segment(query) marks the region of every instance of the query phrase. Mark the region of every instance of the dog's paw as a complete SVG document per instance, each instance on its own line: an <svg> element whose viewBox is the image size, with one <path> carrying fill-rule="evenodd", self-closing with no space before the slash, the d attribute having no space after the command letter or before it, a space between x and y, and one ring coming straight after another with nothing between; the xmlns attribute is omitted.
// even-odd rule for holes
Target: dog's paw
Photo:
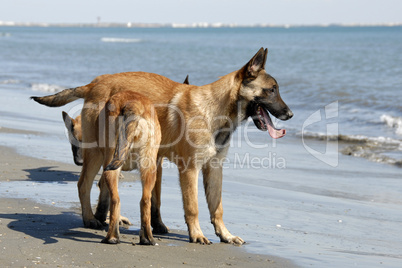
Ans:
<svg viewBox="0 0 402 268"><path fill-rule="evenodd" d="M92 219L90 220L84 220L84 225L86 228L95 229L103 229L105 225L105 223L103 223L100 221L96 219Z"/></svg>
<svg viewBox="0 0 402 268"><path fill-rule="evenodd" d="M243 239L237 236L229 235L231 236L223 237L221 235L220 239L221 237L221 242L228 243L236 245L242 245L246 242Z"/></svg>
<svg viewBox="0 0 402 268"><path fill-rule="evenodd" d="M153 233L156 234L165 234L169 233L169 228L166 226L161 222L156 225L151 226L153 227Z"/></svg>
<svg viewBox="0 0 402 268"><path fill-rule="evenodd" d="M148 238L144 236L141 236L140 234L140 245L156 245L156 243L153 237L152 238Z"/></svg>
<svg viewBox="0 0 402 268"><path fill-rule="evenodd" d="M128 218L121 216L120 215L119 224L120 225L132 225L132 224L129 220Z"/></svg>
<svg viewBox="0 0 402 268"><path fill-rule="evenodd" d="M241 245L245 244L245 241L241 238L237 236L235 236L231 239L230 243L234 244L235 245Z"/></svg>
<svg viewBox="0 0 402 268"><path fill-rule="evenodd" d="M194 237L190 237L190 242L193 243L198 243L204 245L204 244L209 245L213 243L211 242L204 236L192 236Z"/></svg>
<svg viewBox="0 0 402 268"><path fill-rule="evenodd" d="M120 242L121 241L117 238L106 238L108 237L104 238L101 242L101 243L110 244L119 244Z"/></svg>
<svg viewBox="0 0 402 268"><path fill-rule="evenodd" d="M140 240L140 245L154 245L156 244L153 235L152 237L152 233L149 226L147 229L146 227L142 227L139 234Z"/></svg>

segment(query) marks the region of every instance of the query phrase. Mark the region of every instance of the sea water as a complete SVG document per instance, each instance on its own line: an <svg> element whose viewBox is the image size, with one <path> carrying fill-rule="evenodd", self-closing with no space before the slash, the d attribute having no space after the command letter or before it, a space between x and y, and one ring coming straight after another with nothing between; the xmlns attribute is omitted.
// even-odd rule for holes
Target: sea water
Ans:
<svg viewBox="0 0 402 268"><path fill-rule="evenodd" d="M228 158L224 165L223 205L225 222L229 230L249 242L245 248L251 252L276 255L289 258L303 266L324 266L398 267L402 260L402 237L399 232L402 220L401 204L402 116L402 27L333 27L180 29L164 28L144 29L126 28L0 27L0 127L21 130L15 134L0 132L0 144L16 148L18 152L40 158L73 163L64 125L61 119L61 111L67 111L72 116L78 115L83 103L78 101L60 108L48 108L29 100L29 96L51 94L66 88L84 85L100 74L133 71L144 71L158 73L181 83L188 74L191 84L200 85L215 81L221 76L240 68L262 47L267 47L269 51L266 69L278 82L282 97L296 115L287 122L273 120L276 125L287 130L286 137L273 141L266 132L259 132L250 120L240 126L232 138ZM163 176L162 215L169 228L185 229L177 171L173 164L166 162ZM66 192L62 199L67 205L77 202L75 183L41 183L40 187L29 183L1 183L0 195L26 197L25 187L43 188L50 187L56 192ZM122 213L133 221L138 220L139 183L122 182L120 186L122 199ZM202 180L200 175L200 221L205 234L216 243L203 195ZM45 197L41 196L61 205L59 195ZM96 191L91 201L96 202ZM69 186L70 191L62 191Z"/></svg>

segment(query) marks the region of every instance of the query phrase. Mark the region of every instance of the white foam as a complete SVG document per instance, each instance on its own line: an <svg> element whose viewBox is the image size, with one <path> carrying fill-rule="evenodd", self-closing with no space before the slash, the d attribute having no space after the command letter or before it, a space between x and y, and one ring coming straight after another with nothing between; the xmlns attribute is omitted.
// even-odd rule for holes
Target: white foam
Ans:
<svg viewBox="0 0 402 268"><path fill-rule="evenodd" d="M53 92L58 92L66 88L59 85L52 84L40 83L32 83L31 85L31 89L34 91L48 92L55 93Z"/></svg>
<svg viewBox="0 0 402 268"><path fill-rule="evenodd" d="M381 122L383 122L388 126L395 129L396 134L401 135L402 135L402 117L396 117L384 114L380 118Z"/></svg>
<svg viewBox="0 0 402 268"><path fill-rule="evenodd" d="M0 81L0 84L17 84L21 82L18 80L12 79L8 79L6 80Z"/></svg>
<svg viewBox="0 0 402 268"><path fill-rule="evenodd" d="M354 135L332 134L328 134L320 132L312 132L306 131L302 133L300 132L295 135L300 136L301 136L305 138L312 139L323 140L334 141L336 140L348 142L369 142L383 144L402 144L400 140L382 136L375 137L371 137L363 135Z"/></svg>
<svg viewBox="0 0 402 268"><path fill-rule="evenodd" d="M100 39L102 40L100 41L104 42L119 43L138 43L142 41L141 39L127 38L116 38L108 37L104 37Z"/></svg>
<svg viewBox="0 0 402 268"><path fill-rule="evenodd" d="M304 138L326 141L334 141L338 140L344 144L339 152L348 155L365 158L371 161L375 162L401 166L402 161L400 157L402 149L402 141L388 137L381 136L375 137L370 137L363 135L346 135L338 134L334 135L322 133L305 132L296 134L300 135Z"/></svg>

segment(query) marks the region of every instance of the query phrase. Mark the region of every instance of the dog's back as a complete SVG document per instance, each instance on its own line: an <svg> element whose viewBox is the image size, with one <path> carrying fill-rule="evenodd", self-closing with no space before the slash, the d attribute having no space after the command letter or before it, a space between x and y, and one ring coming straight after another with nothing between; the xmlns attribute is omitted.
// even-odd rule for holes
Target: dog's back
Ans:
<svg viewBox="0 0 402 268"><path fill-rule="evenodd" d="M82 166L83 161L82 154L82 138L81 119L81 115L78 115L75 119L70 117L67 113L63 111L62 113L64 122L68 132L69 138L72 148L74 163L79 166ZM110 78L114 76L106 73L105 75L101 75L95 78L91 83L97 83ZM143 98L143 96L134 96L133 94L127 93L121 93L121 96L132 97L130 98L137 97ZM189 85L189 76L187 75L183 83L184 84ZM123 170L130 170L133 168L123 166ZM44 100L48 97L41 97L37 100ZM116 98L112 101L116 103ZM130 94L132 96L126 96ZM36 97L33 98L36 100ZM57 95L51 95L56 96Z"/></svg>
<svg viewBox="0 0 402 268"><path fill-rule="evenodd" d="M132 150L135 154L139 156L138 161L145 161L144 158L151 157L156 159L156 156L161 138L161 131L156 111L151 101L146 97L138 93L130 91L122 91L112 96L106 105L107 113L110 120L117 121L119 125L116 138L116 147L112 161L108 165L104 170L114 170L123 165ZM144 166L139 163L140 168Z"/></svg>

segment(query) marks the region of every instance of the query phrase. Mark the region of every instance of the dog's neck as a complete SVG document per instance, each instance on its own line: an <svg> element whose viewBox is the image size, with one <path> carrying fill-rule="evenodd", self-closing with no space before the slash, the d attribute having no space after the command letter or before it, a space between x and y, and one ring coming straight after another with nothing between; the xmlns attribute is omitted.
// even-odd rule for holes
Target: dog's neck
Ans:
<svg viewBox="0 0 402 268"><path fill-rule="evenodd" d="M211 102L211 104L216 104L211 106L211 109L216 109L215 114L222 116L226 116L232 118L236 117L237 109L237 103L239 91L241 83L237 78L237 71L226 75L222 77L218 80L210 84L205 86L207 90L211 92L210 96L214 98Z"/></svg>
<svg viewBox="0 0 402 268"><path fill-rule="evenodd" d="M196 102L194 103L200 102L200 107L208 107L206 113L210 115L212 122L212 132L219 132L225 128L225 132L229 130L230 134L234 132L238 126L246 117L246 101L242 100L239 95L239 90L241 86L241 80L239 80L238 71L236 71L222 77L218 80L212 83L196 89L192 89L192 99ZM205 105L206 102L209 105Z"/></svg>

